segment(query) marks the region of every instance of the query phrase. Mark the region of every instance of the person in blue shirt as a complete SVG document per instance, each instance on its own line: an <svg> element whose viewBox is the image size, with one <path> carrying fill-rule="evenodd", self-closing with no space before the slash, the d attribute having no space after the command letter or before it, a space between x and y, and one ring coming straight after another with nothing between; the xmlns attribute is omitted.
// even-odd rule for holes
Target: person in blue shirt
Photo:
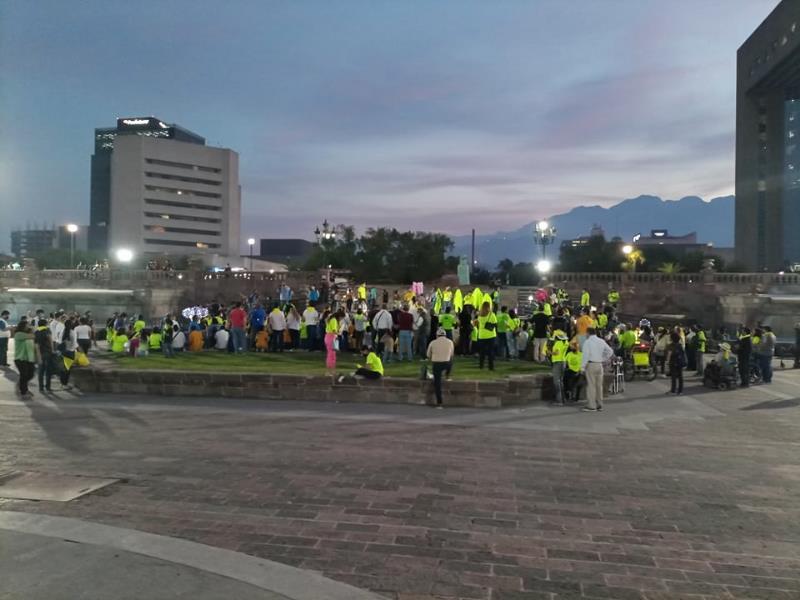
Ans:
<svg viewBox="0 0 800 600"><path fill-rule="evenodd" d="M249 331L250 347L255 348L255 338L258 332L263 330L267 315L265 310L261 304L257 304L250 313L249 318L250 329Z"/></svg>

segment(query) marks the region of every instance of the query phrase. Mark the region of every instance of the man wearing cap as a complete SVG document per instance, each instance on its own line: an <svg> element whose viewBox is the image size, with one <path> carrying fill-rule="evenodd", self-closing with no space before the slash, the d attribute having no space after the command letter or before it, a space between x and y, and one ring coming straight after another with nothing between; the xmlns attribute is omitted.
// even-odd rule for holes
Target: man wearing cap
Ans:
<svg viewBox="0 0 800 600"><path fill-rule="evenodd" d="M427 351L427 358L431 362L434 381L434 388L437 408L442 408L443 401L442 396L442 374L445 372L449 373L452 366L452 362L454 355L454 346L453 341L448 338L444 329L440 327L436 333L436 339L429 344Z"/></svg>

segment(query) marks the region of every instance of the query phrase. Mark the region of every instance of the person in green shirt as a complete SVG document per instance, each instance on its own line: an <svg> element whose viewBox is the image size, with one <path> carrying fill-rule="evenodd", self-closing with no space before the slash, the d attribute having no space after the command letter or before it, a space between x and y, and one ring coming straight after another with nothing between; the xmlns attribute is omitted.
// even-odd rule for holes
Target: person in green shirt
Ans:
<svg viewBox="0 0 800 600"><path fill-rule="evenodd" d="M452 308L448 305L444 310L446 311L439 316L438 322L440 327L445 330L446 337L451 340L453 339L453 330L457 322L456 317L452 313Z"/></svg>
<svg viewBox="0 0 800 600"><path fill-rule="evenodd" d="M564 382L566 354L568 347L567 335L561 330L554 330L550 348L550 357L552 365L552 374L554 389L554 399L553 404L564 405Z"/></svg>
<svg viewBox="0 0 800 600"><path fill-rule="evenodd" d="M621 325L620 327L621 331L619 335L620 348L623 354L624 355L628 354L637 341L636 334L633 330L632 326L628 325Z"/></svg>
<svg viewBox="0 0 800 600"><path fill-rule="evenodd" d="M494 365L495 347L497 335L497 317L492 310L491 301L484 301L477 316L473 321L473 325L477 333L477 338L479 354L479 368L482 369L488 358L488 367L490 371L494 371Z"/></svg>
<svg viewBox="0 0 800 600"><path fill-rule="evenodd" d="M119 329L113 338L112 343L112 352L117 353L125 353L125 344L128 343L129 339L124 329Z"/></svg>
<svg viewBox="0 0 800 600"><path fill-rule="evenodd" d="M33 378L35 374L36 355L36 351L34 343L34 335L31 331L27 319L19 322L14 335L14 361L19 373L18 388L20 395L25 398L33 397L28 388L28 384Z"/></svg>
<svg viewBox="0 0 800 600"><path fill-rule="evenodd" d="M162 334L158 329L154 329L149 333L148 342L149 349L154 351L161 350L162 340Z"/></svg>
<svg viewBox="0 0 800 600"><path fill-rule="evenodd" d="M364 355L366 364L363 366L359 364L355 370L350 377L370 379L374 380L379 379L384 376L384 368L381 360L371 348L365 347L361 348L362 357ZM338 383L346 380L344 375L338 377Z"/></svg>
<svg viewBox="0 0 800 600"><path fill-rule="evenodd" d="M497 336L496 341L498 356L500 358L510 359L508 351L508 345L507 341L508 333L512 326L507 306L502 306L500 314L497 317Z"/></svg>
<svg viewBox="0 0 800 600"><path fill-rule="evenodd" d="M146 326L143 315L140 314L136 320L133 325L133 332L135 337L139 336Z"/></svg>

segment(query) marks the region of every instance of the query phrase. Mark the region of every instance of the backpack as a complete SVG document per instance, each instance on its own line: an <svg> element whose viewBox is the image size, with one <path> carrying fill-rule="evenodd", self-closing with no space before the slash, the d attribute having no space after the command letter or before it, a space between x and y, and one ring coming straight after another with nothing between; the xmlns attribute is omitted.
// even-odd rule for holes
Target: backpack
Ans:
<svg viewBox="0 0 800 600"><path fill-rule="evenodd" d="M681 369L685 368L687 364L687 360L686 355L683 349L680 347L673 351L673 363L674 367Z"/></svg>

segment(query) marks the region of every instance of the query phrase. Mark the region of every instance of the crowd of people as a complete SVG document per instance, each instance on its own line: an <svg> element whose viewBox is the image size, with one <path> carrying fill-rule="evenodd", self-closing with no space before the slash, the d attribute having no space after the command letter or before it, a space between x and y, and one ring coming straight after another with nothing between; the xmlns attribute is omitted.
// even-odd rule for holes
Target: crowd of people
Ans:
<svg viewBox="0 0 800 600"><path fill-rule="evenodd" d="M10 328L7 311L0 321L0 356L5 360L4 348L13 330L17 366L20 371L20 393L28 395L27 386L38 364L40 390L48 390L54 373L65 387L69 385L69 362L83 360L96 339L105 339L110 352L141 357L157 351L169 359L181 352L324 352L327 373L336 376L337 354L346 353L363 354L365 363L348 376L380 379L391 362L425 361L435 384L437 400L441 403L443 378L451 377L454 356L475 356L478 367L494 370L496 360L526 360L548 365L552 369L555 404L579 400L582 392L586 394L587 410L602 410L603 382L616 357L621 362L644 349L655 372L671 378L671 393L683 394L683 374L688 368L703 376L708 336L699 324L652 327L646 318L635 327L618 319L620 295L614 288L595 305L585 288L576 301L562 288L539 289L529 299L532 313L523 317L501 302L499 288L465 290L446 287L425 292L421 284L391 293L365 284L309 287L300 294L284 283L264 298L255 292L228 304L214 302L153 320L141 315L113 314L96 336L92 316L38 311ZM714 364L725 373L738 368L742 385L748 385L751 361L758 364L765 384L771 382L771 362L776 340L768 326L752 332L742 326L736 338L737 361L732 358L731 345L723 342Z"/></svg>

